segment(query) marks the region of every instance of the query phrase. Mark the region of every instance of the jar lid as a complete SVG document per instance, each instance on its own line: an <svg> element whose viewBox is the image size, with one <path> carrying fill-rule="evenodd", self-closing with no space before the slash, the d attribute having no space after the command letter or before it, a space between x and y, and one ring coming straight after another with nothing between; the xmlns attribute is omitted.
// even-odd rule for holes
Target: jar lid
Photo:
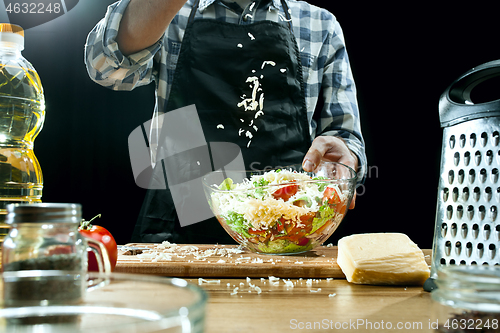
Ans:
<svg viewBox="0 0 500 333"><path fill-rule="evenodd" d="M0 42L4 42L16 44L18 47L19 45L22 51L24 48L24 32L23 28L18 25L5 23L0 23Z"/></svg>
<svg viewBox="0 0 500 333"><path fill-rule="evenodd" d="M7 210L7 214L5 223L9 224L24 223L75 223L79 224L81 221L81 205L72 203L37 203L27 204L10 204L6 206Z"/></svg>

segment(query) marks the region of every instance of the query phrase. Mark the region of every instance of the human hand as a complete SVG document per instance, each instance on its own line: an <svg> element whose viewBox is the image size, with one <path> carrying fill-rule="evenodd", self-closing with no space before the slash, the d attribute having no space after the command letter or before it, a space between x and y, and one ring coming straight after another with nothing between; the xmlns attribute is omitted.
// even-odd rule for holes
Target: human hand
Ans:
<svg viewBox="0 0 500 333"><path fill-rule="evenodd" d="M303 160L303 169L308 172L312 172L319 164L323 160L342 163L350 167L354 170L357 170L358 166L358 159L356 155L350 151L342 138L331 136L319 136L316 137ZM352 200L349 209L355 208L356 191Z"/></svg>

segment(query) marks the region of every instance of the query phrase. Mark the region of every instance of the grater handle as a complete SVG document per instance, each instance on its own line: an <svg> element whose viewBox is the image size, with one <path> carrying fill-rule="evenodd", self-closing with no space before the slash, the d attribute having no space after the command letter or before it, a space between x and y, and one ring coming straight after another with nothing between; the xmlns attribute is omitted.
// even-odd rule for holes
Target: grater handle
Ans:
<svg viewBox="0 0 500 333"><path fill-rule="evenodd" d="M500 60L496 60L481 65L474 68L465 73L453 82L445 91L441 96L439 102L439 112L441 127L446 127L470 120L480 118L496 116L500 116L500 99L483 103L473 104L470 97L470 93L478 84L495 77L500 76Z"/></svg>

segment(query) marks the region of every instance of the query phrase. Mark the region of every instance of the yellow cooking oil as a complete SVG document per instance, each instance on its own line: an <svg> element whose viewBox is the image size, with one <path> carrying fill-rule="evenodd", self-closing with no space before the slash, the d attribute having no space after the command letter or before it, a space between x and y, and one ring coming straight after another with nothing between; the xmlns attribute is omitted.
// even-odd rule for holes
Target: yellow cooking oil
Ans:
<svg viewBox="0 0 500 333"><path fill-rule="evenodd" d="M39 76L31 63L22 56L21 52L24 48L24 31L20 27L9 24L0 24L0 244L8 232L9 226L5 224L6 206L11 203L32 203L41 201L43 184L43 178L41 168L33 150L35 138L41 130L45 117L45 103L42 85Z"/></svg>

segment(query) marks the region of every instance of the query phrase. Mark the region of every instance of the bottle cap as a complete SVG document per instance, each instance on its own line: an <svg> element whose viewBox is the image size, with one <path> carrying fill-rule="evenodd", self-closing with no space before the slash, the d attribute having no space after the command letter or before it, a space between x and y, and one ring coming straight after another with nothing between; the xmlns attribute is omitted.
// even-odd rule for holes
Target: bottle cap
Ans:
<svg viewBox="0 0 500 333"><path fill-rule="evenodd" d="M19 26L14 24L0 23L0 43L2 42L13 43L19 46L22 51L24 48L24 32L23 28Z"/></svg>
<svg viewBox="0 0 500 333"><path fill-rule="evenodd" d="M7 214L5 222L6 224L27 223L71 223L80 224L82 217L81 208L81 204L61 203L25 203L21 204L10 204L6 206L7 210Z"/></svg>

